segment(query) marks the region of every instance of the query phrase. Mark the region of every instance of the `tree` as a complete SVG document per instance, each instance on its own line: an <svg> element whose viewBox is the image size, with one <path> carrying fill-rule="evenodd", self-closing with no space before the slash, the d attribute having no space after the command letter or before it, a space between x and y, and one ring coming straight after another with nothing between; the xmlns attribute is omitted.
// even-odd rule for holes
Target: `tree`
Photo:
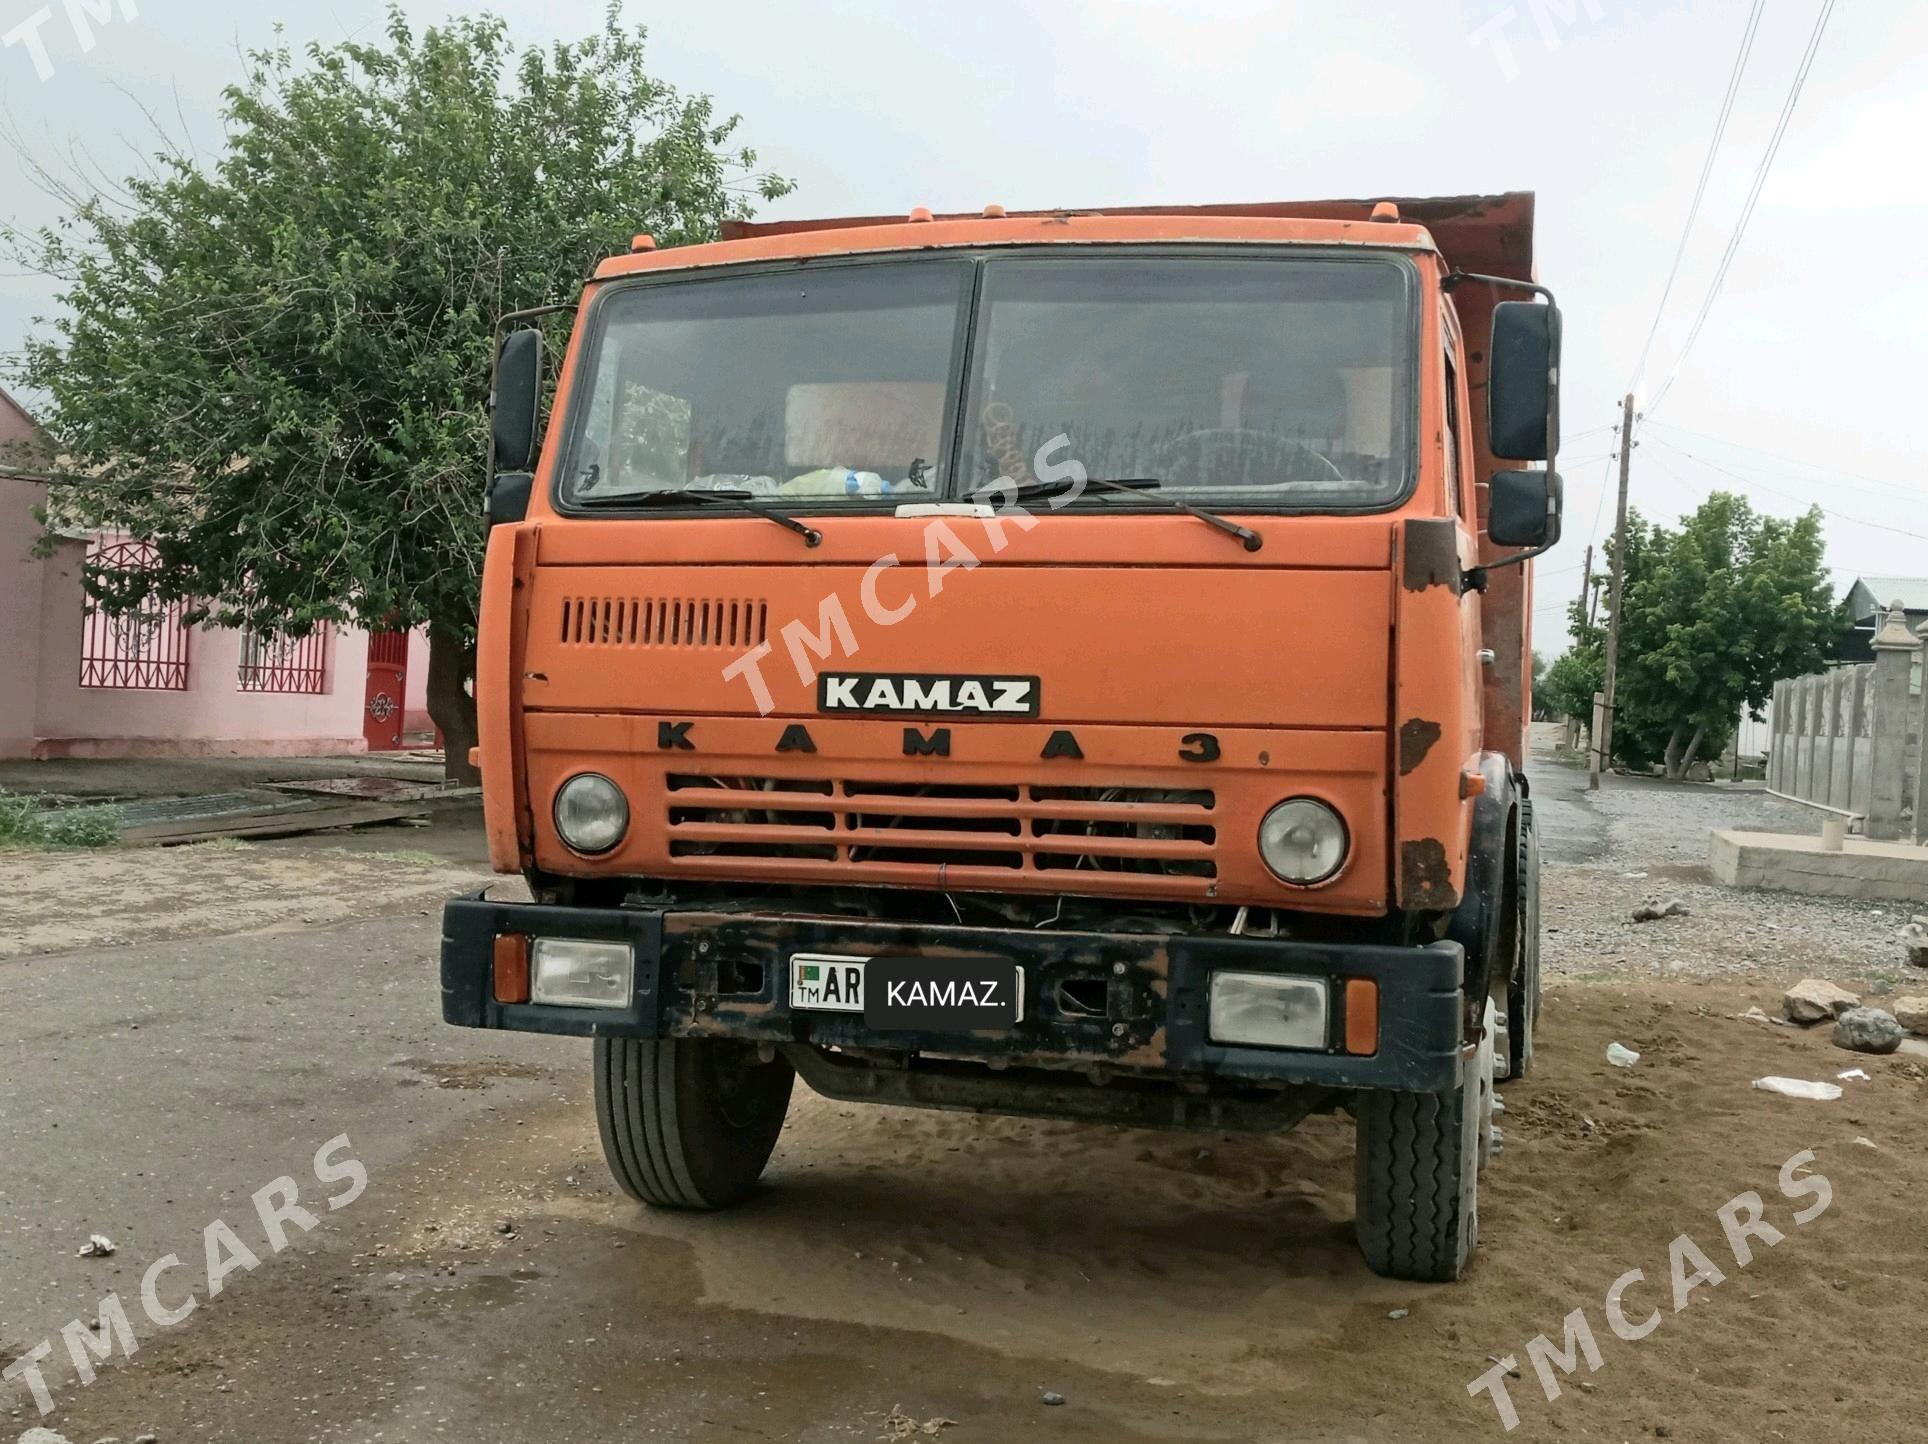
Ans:
<svg viewBox="0 0 1928 1444"><path fill-rule="evenodd" d="M1579 719L1583 725L1591 727L1593 697L1603 684L1603 655L1597 646L1588 647L1577 644L1550 664L1543 686L1546 704L1550 713Z"/></svg>
<svg viewBox="0 0 1928 1444"><path fill-rule="evenodd" d="M1833 638L1835 609L1823 562L1820 512L1813 510L1796 520L1760 516L1739 496L1716 491L1673 532L1648 523L1636 513L1629 516L1613 748L1620 760L1637 768L1661 761L1670 777L1680 778L1700 755L1714 755L1727 745L1744 706L1758 719L1776 679L1818 669ZM1603 643L1601 629L1586 629L1581 618L1571 666L1556 663L1548 684L1566 694L1598 683L1592 660Z"/></svg>
<svg viewBox="0 0 1928 1444"><path fill-rule="evenodd" d="M73 216L57 230L10 236L17 256L64 281L63 316L26 350L19 377L49 399L45 422L63 458L55 508L62 520L151 539L157 566L136 578L89 577L89 589L107 611L138 607L147 596L193 599L193 619L298 637L327 622L385 629L428 625L430 710L447 739L450 776L467 777L475 707L464 686L473 666L486 403L494 322L500 313L569 297L595 261L647 230L665 245L713 239L721 223L789 190L732 140L737 118L717 119L707 96L684 97L645 71L643 30L625 30L613 4L598 35L517 52L498 17L458 18L415 35L396 8L381 43L310 47L301 66L286 48L250 54L248 81L225 92L226 149L211 166L168 150L118 198L75 196Z"/></svg>

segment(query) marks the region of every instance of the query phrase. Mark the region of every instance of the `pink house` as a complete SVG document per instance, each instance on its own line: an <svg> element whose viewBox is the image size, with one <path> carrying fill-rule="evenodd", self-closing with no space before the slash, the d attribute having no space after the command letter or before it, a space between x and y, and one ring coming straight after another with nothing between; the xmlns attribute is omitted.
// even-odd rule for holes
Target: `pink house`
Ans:
<svg viewBox="0 0 1928 1444"><path fill-rule="evenodd" d="M48 491L8 448L12 442L36 447L43 438L29 415L0 389L0 679L0 757L331 755L400 748L405 734L431 731L426 709L426 641L421 633L379 635L329 628L299 642L183 624L179 607L154 607L120 620L91 612L81 584L83 561L139 567L145 545L118 538L61 535L50 558L30 555L43 530L33 515Z"/></svg>

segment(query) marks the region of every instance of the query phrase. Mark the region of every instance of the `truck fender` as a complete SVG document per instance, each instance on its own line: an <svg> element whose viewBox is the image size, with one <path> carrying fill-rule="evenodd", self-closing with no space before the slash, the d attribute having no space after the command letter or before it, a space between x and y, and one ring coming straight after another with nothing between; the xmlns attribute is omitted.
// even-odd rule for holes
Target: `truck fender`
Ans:
<svg viewBox="0 0 1928 1444"><path fill-rule="evenodd" d="M1478 770L1486 786L1474 800L1464 894L1448 922L1447 937L1465 948L1465 984L1469 1040L1477 1037L1485 999L1497 988L1502 1008L1507 977L1494 974L1501 943L1504 910L1507 905L1506 878L1515 843L1514 834L1520 793L1508 758L1503 753L1489 751L1481 753Z"/></svg>

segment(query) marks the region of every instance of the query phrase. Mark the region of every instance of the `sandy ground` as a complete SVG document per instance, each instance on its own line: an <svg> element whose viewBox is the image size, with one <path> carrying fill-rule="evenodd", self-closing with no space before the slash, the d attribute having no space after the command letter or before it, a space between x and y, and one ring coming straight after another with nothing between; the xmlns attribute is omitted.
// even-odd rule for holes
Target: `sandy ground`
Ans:
<svg viewBox="0 0 1928 1444"><path fill-rule="evenodd" d="M351 1125L381 1155L369 1195L171 1330L146 1330L137 1357L64 1394L54 1423L76 1444L108 1436L221 1441L879 1440L922 1422L944 1441L1149 1440L1338 1444L1507 1438L1494 1403L1466 1386L1507 1357L1519 1439L1738 1441L1916 1439L1928 1367L1914 1343L1928 1307L1924 1059L1846 1055L1820 1033L1741 1020L1808 965L1848 983L1895 969L1885 919L1844 935L1831 904L1720 892L1683 871L1666 889L1697 888L1693 917L1637 926L1625 919L1660 867L1691 868L1676 799L1619 785L1604 806L1559 773L1544 785L1551 983L1535 1076L1504 1089L1506 1146L1482 1185L1482 1254L1462 1284L1427 1288L1372 1278L1351 1247L1351 1129L1324 1118L1282 1138L1183 1135L849 1107L799 1093L762 1196L729 1216L676 1216L636 1208L610 1186L589 1115L584 1043L431 1031L433 922L414 910L281 938L299 969L324 950L341 961L340 991L380 968L384 1001L357 1016L358 1055L308 1072L286 1107L303 1129ZM1600 1352L1546 1397L1526 1345L1582 1309ZM1750 1189L1782 1241L1739 1263L1716 1211ZM1828 1080L1856 1065L1870 1074L1834 1103L1799 1102L1751 1087L1768 1073ZM134 1289L159 1244L141 1243L59 1296ZM95 1126L147 1137L157 1125L150 1100L118 1093L99 1100ZM1669 1253L1685 1235L1723 1275L1674 1303ZM1658 1322L1639 1342L1615 1337L1602 1304L1610 1284L1638 1268L1626 1315ZM178 1109L164 1115L182 1151L243 1125ZM1781 1184L1784 1165L1808 1151L1787 1187L1828 1188L1830 1205L1803 1225ZM228 1043L219 1087L246 1096L249 1043ZM332 858L280 883L302 899L351 864ZM194 1028L189 1016L150 1022L141 1046L171 1047ZM262 1180L230 1163L219 1190L241 1201ZM310 1036L327 1037L326 997L301 995ZM18 1386L0 1398L19 1430L36 1421ZM1607 1065L1611 1041L1642 1053L1632 1070ZM10 1354L42 1326L6 1318ZM30 1025L58 1006L51 990L27 998ZM44 1223L0 1207L0 1235ZM419 988L389 952L421 951ZM88 959L35 959L38 981ZM163 1164L148 1188L187 1189ZM261 1087L290 1092L264 1056ZM1785 925L1804 941L1769 946Z"/></svg>
<svg viewBox="0 0 1928 1444"><path fill-rule="evenodd" d="M450 894L488 882L487 876L410 846L410 833L383 828L378 851L311 841L299 848L227 841L168 848L37 851L0 848L0 958L113 946L130 942L310 928L410 907L435 912Z"/></svg>
<svg viewBox="0 0 1928 1444"><path fill-rule="evenodd" d="M233 1286L211 1318L164 1334L63 1409L58 1420L78 1443L110 1433L213 1440L672 1439L854 1440L884 1438L887 1414L956 1420L945 1440L1086 1439L1386 1441L1503 1438L1495 1406L1465 1388L1496 1357L1515 1357L1523 1376L1508 1383L1525 1439L1837 1440L1914 1437L1926 1367L1908 1346L1928 1301L1919 1200L1928 1172L1917 1143L1928 1075L1913 1059L1865 1060L1871 1077L1836 1104L1796 1103L1749 1087L1762 1072L1831 1078L1846 1060L1820 1036L1732 1019L1758 992L1667 983L1642 990L1566 984L1549 1001L1544 1073L1508 1091L1507 1149L1484 1190L1482 1259L1462 1285L1430 1289L1372 1278L1350 1246L1350 1134L1328 1119L1283 1138L1192 1137L894 1111L863 1113L800 1097L761 1200L730 1217L669 1217L632 1207L608 1186L581 1090L513 1120L492 1119L381 1183L383 1214ZM1547 1401L1524 1346L1584 1308L1603 1356ZM1785 1240L1737 1266L1715 1210L1750 1189ZM1834 1194L1828 1210L1801 1226L1776 1181L1786 1160L1807 1149ZM1688 1234L1726 1276L1672 1309L1668 1246ZM1609 1284L1633 1267L1646 1272L1626 1301L1633 1322L1660 1310L1651 1338L1615 1339L1602 1308ZM1643 1052L1632 1072L1604 1063L1612 1039Z"/></svg>

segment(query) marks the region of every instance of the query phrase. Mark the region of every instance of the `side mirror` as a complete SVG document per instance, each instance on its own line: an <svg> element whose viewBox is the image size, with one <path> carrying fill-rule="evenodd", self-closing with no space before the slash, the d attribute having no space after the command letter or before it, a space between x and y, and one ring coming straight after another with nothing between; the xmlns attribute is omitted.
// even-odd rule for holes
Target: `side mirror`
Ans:
<svg viewBox="0 0 1928 1444"><path fill-rule="evenodd" d="M1489 485L1487 535L1497 545L1530 548L1549 548L1560 539L1563 504L1563 483L1557 472L1537 470L1507 470L1494 473Z"/></svg>
<svg viewBox="0 0 1928 1444"><path fill-rule="evenodd" d="M542 340L540 331L530 328L513 331L505 338L498 353L491 397L491 417L494 471L523 472L531 468L535 452L542 369Z"/></svg>
<svg viewBox="0 0 1928 1444"><path fill-rule="evenodd" d="M489 528L506 523L520 522L525 519L534 479L530 472L500 472L491 479L487 495L486 520Z"/></svg>
<svg viewBox="0 0 1928 1444"><path fill-rule="evenodd" d="M1557 453L1559 438L1559 377L1562 317L1556 305L1505 301L1494 306L1487 389L1490 449L1495 457L1510 460L1551 461Z"/></svg>

